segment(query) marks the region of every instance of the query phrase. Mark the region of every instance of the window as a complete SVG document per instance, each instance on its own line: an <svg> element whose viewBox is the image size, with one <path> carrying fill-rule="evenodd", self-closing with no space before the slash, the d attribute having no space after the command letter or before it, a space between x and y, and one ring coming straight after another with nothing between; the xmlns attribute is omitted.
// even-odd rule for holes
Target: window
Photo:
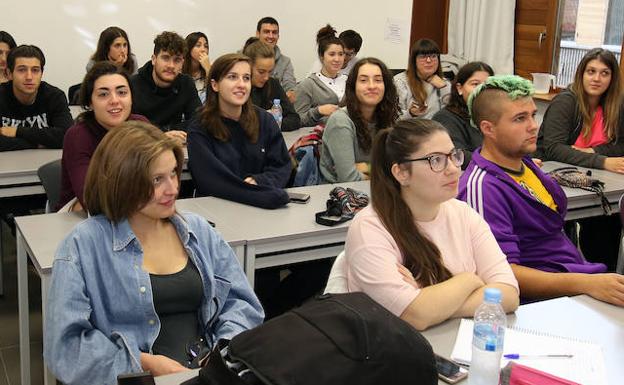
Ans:
<svg viewBox="0 0 624 385"><path fill-rule="evenodd" d="M561 0L563 3L561 19L561 35L557 81L557 86L566 88L572 81L578 64L587 51L596 47L602 47L613 52L620 62L622 41L624 34L624 0Z"/></svg>

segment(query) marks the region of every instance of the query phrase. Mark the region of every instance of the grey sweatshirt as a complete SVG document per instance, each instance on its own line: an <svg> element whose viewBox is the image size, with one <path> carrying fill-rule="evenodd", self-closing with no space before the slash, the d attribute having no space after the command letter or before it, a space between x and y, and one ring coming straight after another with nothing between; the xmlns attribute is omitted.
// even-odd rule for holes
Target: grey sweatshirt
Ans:
<svg viewBox="0 0 624 385"><path fill-rule="evenodd" d="M309 127L314 126L320 123L326 123L328 117L321 115L318 109L319 105L330 104L338 104L339 100L335 92L328 87L320 80L316 74L312 74L297 85L296 92L295 108L301 119L301 123L302 127Z"/></svg>
<svg viewBox="0 0 624 385"><path fill-rule="evenodd" d="M323 177L328 183L338 183L363 180L365 176L356 169L355 164L357 163L370 161L370 155L359 147L355 125L348 115L346 108L341 108L332 114L328 120L323 135L323 143L321 149L319 164L320 170ZM369 125L369 128L374 129L375 125Z"/></svg>
<svg viewBox="0 0 624 385"><path fill-rule="evenodd" d="M285 92L295 89L296 85L296 79L294 73L294 69L290 58L282 54L278 46L275 46L275 66L271 74L271 76L279 81L281 85Z"/></svg>

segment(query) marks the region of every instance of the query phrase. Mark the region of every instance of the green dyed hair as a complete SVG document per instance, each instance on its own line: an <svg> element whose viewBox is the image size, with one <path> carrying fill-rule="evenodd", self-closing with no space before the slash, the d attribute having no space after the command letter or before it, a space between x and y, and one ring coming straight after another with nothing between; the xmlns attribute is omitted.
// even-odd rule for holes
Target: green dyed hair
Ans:
<svg viewBox="0 0 624 385"><path fill-rule="evenodd" d="M490 89L499 90L507 94L510 100L514 100L525 97L532 96L534 93L534 89L532 83L528 80L515 75L499 75L488 77L486 81L475 88L471 93L468 99L467 105L471 119L471 125L476 128L478 127L474 121L473 116L473 105L476 98L480 95L483 90Z"/></svg>

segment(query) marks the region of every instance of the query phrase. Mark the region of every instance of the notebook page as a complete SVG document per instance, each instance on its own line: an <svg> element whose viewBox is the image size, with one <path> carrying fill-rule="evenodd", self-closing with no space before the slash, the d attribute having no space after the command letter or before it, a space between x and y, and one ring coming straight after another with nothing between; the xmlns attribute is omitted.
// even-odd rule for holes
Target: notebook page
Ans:
<svg viewBox="0 0 624 385"><path fill-rule="evenodd" d="M514 361L558 376L573 381L586 385L606 385L606 372L602 350L600 346L596 344L555 336L542 334L538 331L508 328L506 330L503 354L510 354L515 353L527 355L562 354L572 354L573 358L547 358L519 359ZM460 325L455 345L450 358L460 363L469 363L471 358L473 321L469 319L462 319ZM502 368L510 361L503 358L500 363Z"/></svg>

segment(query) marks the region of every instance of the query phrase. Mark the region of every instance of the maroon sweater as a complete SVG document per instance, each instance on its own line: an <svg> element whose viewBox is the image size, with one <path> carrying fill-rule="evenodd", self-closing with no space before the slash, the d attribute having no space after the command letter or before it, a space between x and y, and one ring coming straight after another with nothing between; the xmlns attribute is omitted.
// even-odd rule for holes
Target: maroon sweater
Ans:
<svg viewBox="0 0 624 385"><path fill-rule="evenodd" d="M82 120L70 127L67 131L64 138L62 160L62 169L61 192L58 209L62 208L66 204L76 196L84 208L84 202L83 197L85 180L90 160L98 145L108 130L95 121L92 123ZM137 120L150 123L148 119L141 115L131 114L127 120Z"/></svg>

